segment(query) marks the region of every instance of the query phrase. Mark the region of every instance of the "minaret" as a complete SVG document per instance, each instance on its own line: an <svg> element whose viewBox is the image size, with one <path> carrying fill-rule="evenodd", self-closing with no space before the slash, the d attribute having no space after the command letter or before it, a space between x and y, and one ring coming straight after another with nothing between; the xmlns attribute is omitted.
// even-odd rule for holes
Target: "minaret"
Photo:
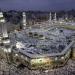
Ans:
<svg viewBox="0 0 75 75"><path fill-rule="evenodd" d="M26 27L26 13L24 12L22 13L23 19L23 29L27 28Z"/></svg>
<svg viewBox="0 0 75 75"><path fill-rule="evenodd" d="M57 20L57 15L55 11L54 18L55 23Z"/></svg>
<svg viewBox="0 0 75 75"><path fill-rule="evenodd" d="M50 11L49 17L49 21L50 23L52 19L52 15Z"/></svg>
<svg viewBox="0 0 75 75"><path fill-rule="evenodd" d="M2 31L3 37L8 37L7 28L5 24L3 23L5 23L5 19L2 12L0 12L0 22L2 25Z"/></svg>
<svg viewBox="0 0 75 75"><path fill-rule="evenodd" d="M10 40L8 36L7 29L7 27L5 23L5 19L2 12L0 12L0 22L2 26L2 42L4 46L4 52L11 52L11 49ZM8 49L7 47L8 45Z"/></svg>
<svg viewBox="0 0 75 75"><path fill-rule="evenodd" d="M65 14L65 20L68 20L68 14Z"/></svg>

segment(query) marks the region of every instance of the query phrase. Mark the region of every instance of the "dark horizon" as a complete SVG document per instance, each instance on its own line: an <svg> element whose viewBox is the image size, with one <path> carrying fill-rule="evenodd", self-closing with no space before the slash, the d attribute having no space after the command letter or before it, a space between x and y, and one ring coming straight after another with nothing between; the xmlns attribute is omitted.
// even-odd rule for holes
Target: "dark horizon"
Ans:
<svg viewBox="0 0 75 75"><path fill-rule="evenodd" d="M75 9L75 0L0 0L0 6L1 10L5 11L8 10L15 10L20 11L18 10L25 11L30 11L28 10L37 11L55 11L66 10L70 10Z"/></svg>

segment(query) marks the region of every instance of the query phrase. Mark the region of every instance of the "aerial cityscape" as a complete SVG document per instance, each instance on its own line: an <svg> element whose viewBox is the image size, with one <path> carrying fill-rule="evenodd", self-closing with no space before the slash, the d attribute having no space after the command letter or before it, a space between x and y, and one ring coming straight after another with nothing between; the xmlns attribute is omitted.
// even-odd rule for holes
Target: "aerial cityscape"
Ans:
<svg viewBox="0 0 75 75"><path fill-rule="evenodd" d="M74 1L69 0L69 2L64 0L63 1L59 0L55 3L56 2L54 0L46 1L39 0L34 1L34 0L29 1L19 0L19 2L16 0L10 1L8 0L7 2L1 1L0 9L0 75L75 75L75 10L73 6L74 2L73 4ZM63 7L62 8L56 8L58 7L56 4L63 4L63 2L65 2ZM19 4L19 6L15 6L15 4L13 3ZM73 5L71 6L67 5L71 3ZM51 7L51 3L54 5L55 4L55 6L53 6ZM25 7L24 4L23 2L27 2L28 4L25 3ZM11 4L14 4L12 7L11 8ZM38 2L39 4L39 6L37 6ZM10 6L8 5L6 4L10 4ZM52 8L53 7L54 8L52 11ZM41 4L42 7L40 7ZM35 8L34 6L35 3ZM60 5L58 6L60 7ZM49 9L50 7L51 9Z"/></svg>

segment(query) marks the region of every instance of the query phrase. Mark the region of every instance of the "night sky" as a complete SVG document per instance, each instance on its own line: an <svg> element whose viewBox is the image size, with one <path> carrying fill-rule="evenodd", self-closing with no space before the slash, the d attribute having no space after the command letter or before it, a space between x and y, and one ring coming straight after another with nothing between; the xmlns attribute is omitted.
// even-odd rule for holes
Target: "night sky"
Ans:
<svg viewBox="0 0 75 75"><path fill-rule="evenodd" d="M36 10L34 11L38 10L39 12L39 10L44 11L57 10L66 10L75 9L75 0L0 0L0 8L3 10Z"/></svg>

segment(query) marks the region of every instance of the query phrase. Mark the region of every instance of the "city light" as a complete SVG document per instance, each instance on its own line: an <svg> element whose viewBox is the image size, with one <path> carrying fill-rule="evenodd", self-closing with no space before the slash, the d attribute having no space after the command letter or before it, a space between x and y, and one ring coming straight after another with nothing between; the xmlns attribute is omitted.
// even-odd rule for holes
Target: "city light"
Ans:
<svg viewBox="0 0 75 75"><path fill-rule="evenodd" d="M61 24L64 22L60 21L60 25Z"/></svg>
<svg viewBox="0 0 75 75"><path fill-rule="evenodd" d="M64 59L63 55L61 58L62 59Z"/></svg>
<svg viewBox="0 0 75 75"><path fill-rule="evenodd" d="M8 52L6 48L4 48L4 52Z"/></svg>
<svg viewBox="0 0 75 75"><path fill-rule="evenodd" d="M3 43L6 43L4 44L8 43L9 45L10 41L11 40L3 40Z"/></svg>
<svg viewBox="0 0 75 75"><path fill-rule="evenodd" d="M41 58L37 59L33 59L32 58L31 63L50 63L51 61L51 59L47 58Z"/></svg>
<svg viewBox="0 0 75 75"><path fill-rule="evenodd" d="M24 46L21 42L17 42L16 44L16 48L20 48L18 49L23 48L24 48Z"/></svg>
<svg viewBox="0 0 75 75"><path fill-rule="evenodd" d="M5 19L1 19L0 21L1 23L5 23Z"/></svg>
<svg viewBox="0 0 75 75"><path fill-rule="evenodd" d="M0 17L3 17L3 13L1 11L0 13Z"/></svg>
<svg viewBox="0 0 75 75"><path fill-rule="evenodd" d="M18 54L15 54L15 56L18 56Z"/></svg>
<svg viewBox="0 0 75 75"><path fill-rule="evenodd" d="M55 57L55 61L59 60L57 59L59 58Z"/></svg>
<svg viewBox="0 0 75 75"><path fill-rule="evenodd" d="M4 52L9 53L11 52L11 48L6 49L8 48L4 48Z"/></svg>
<svg viewBox="0 0 75 75"><path fill-rule="evenodd" d="M11 52L11 48L8 48L7 50L10 54Z"/></svg>

